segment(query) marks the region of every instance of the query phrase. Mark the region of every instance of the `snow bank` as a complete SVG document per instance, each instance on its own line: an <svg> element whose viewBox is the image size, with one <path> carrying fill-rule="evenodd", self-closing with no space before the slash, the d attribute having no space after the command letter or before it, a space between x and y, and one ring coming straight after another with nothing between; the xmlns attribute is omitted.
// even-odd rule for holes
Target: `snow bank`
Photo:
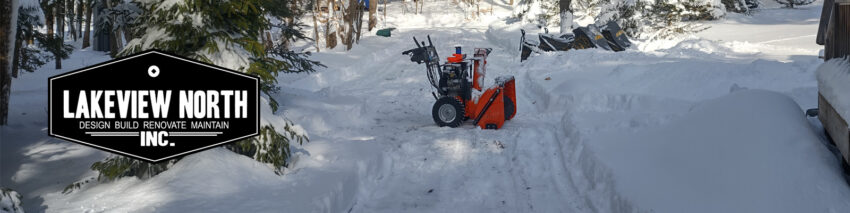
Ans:
<svg viewBox="0 0 850 213"><path fill-rule="evenodd" d="M45 195L45 203L48 207L47 212L194 212L198 211L215 212L344 212L350 209L356 202L355 198L362 193L361 187L374 185L376 181L368 174L381 175L375 170L382 165L380 153L352 160L356 155L376 150L375 143L368 141L349 141L328 143L320 141L314 143L305 144L306 150L295 151L298 161L295 168L290 168L285 175L277 176L264 164L221 148L217 148L187 156L167 171L149 179L124 178L110 183L95 184L69 194L53 193Z"/></svg>
<svg viewBox="0 0 850 213"><path fill-rule="evenodd" d="M826 62L819 66L816 72L818 83L818 87L819 91L824 97L833 107L841 117L847 119L850 114L850 99L846 99L846 95L850 93L850 62L844 59L834 59Z"/></svg>
<svg viewBox="0 0 850 213"><path fill-rule="evenodd" d="M704 102L678 120L659 127L637 132L603 132L587 142L606 166L610 167L619 192L640 208L660 212L843 212L850 207L850 192L842 176L839 161L827 148L805 118L799 106L786 95L759 90L743 90L721 98Z"/></svg>

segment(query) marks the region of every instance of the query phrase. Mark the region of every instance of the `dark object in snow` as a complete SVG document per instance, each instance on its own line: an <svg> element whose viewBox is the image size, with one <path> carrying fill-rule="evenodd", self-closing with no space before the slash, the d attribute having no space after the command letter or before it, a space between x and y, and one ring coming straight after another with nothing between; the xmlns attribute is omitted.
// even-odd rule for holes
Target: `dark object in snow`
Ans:
<svg viewBox="0 0 850 213"><path fill-rule="evenodd" d="M612 21L601 27L594 25L589 25L584 27L580 27L573 30L572 34L564 34L556 35L544 33L538 35L538 42L527 40L525 31L521 30L522 34L520 50L521 54L520 57L522 62L530 56L532 52L567 51L573 49L579 49L598 48L606 50L622 51L631 46L631 43L623 30L613 21Z"/></svg>
<svg viewBox="0 0 850 213"><path fill-rule="evenodd" d="M573 30L573 34L576 35L575 48L573 49L600 48L606 50L611 50L610 46L609 46L607 41L600 31L595 25L589 25L586 27L580 27Z"/></svg>
<svg viewBox="0 0 850 213"><path fill-rule="evenodd" d="M381 29L376 32L376 35L386 37L391 37L391 31L397 28L383 28L385 29Z"/></svg>
<svg viewBox="0 0 850 213"><path fill-rule="evenodd" d="M819 112L819 109L817 108L813 108L811 109L807 109L805 112L805 114L809 117L814 117L818 116Z"/></svg>
<svg viewBox="0 0 850 213"><path fill-rule="evenodd" d="M520 42L521 61L525 60L529 57L532 52L537 52L540 50L537 48L540 42L535 42L531 40L526 40L525 37L526 33L524 29L521 29L521 34L522 34Z"/></svg>
<svg viewBox="0 0 850 213"><path fill-rule="evenodd" d="M575 39L574 35L568 34L555 35L549 34L539 34L538 38L540 43L538 47L540 50L547 51L566 51L573 48L573 43Z"/></svg>
<svg viewBox="0 0 850 213"><path fill-rule="evenodd" d="M617 51L622 51L631 46L631 43L627 37L624 31L614 21L610 21L609 23L602 27L602 34L608 42L608 43L612 50Z"/></svg>
<svg viewBox="0 0 850 213"><path fill-rule="evenodd" d="M474 48L473 57L467 58L467 54L462 54L462 47L455 46L455 53L448 57L446 64L440 64L440 59L429 35L428 45L413 38L417 48L411 49L401 53L405 55L409 55L412 62L420 63L426 63L426 72L429 82L437 90L431 93L437 100L432 109L432 116L435 122L440 126L458 127L469 118L475 118L473 123L483 129L499 129L508 120L514 117L516 113L516 104L515 79L511 76L502 76L495 79L496 84L485 88L481 84L486 73L487 57L492 52L492 48ZM472 95L477 90L478 94Z"/></svg>

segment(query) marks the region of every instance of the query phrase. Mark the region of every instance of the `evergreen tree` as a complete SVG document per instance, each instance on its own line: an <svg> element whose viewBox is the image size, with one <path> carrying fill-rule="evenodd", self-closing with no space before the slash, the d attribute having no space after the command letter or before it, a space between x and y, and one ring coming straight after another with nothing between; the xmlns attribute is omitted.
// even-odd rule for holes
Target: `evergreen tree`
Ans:
<svg viewBox="0 0 850 213"><path fill-rule="evenodd" d="M73 50L73 46L65 43L63 38L55 34L52 36L41 33L38 29L44 26L41 20L41 10L37 7L21 7L19 10L13 58L12 76L17 77L20 69L29 72L33 72L50 60L60 60L69 58Z"/></svg>
<svg viewBox="0 0 850 213"><path fill-rule="evenodd" d="M257 76L261 82L261 90L268 102L268 107L273 111L277 111L278 103L271 95L279 91L276 77L281 73L313 72L316 66L324 66L317 62L307 59L310 53L301 53L288 49L287 43L300 39L307 39L298 29L297 21L290 22L280 21L285 18L296 19L301 14L286 3L272 0L209 1L205 0L182 0L174 1L142 0L138 2L141 13L132 34L140 36L129 41L119 55L124 56L150 49L158 49ZM289 121L276 121L276 125L262 117L260 136L239 141L224 147L230 150L270 165L278 174L288 165L290 154L290 142L302 143L309 139ZM91 168L99 172L99 179L110 180L127 176L134 176L142 178L150 177L166 170L180 159L154 164L119 156L112 156L102 161L93 164ZM261 31L279 30L280 39L269 49L261 41Z"/></svg>

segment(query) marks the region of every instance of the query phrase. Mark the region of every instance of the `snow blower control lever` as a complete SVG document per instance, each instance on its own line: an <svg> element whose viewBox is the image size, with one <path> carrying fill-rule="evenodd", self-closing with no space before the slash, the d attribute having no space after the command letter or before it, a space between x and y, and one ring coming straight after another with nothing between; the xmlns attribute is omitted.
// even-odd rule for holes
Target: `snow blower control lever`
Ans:
<svg viewBox="0 0 850 213"><path fill-rule="evenodd" d="M429 35L428 38L428 45L413 38L416 48L402 52L403 55L409 55L411 61L419 64L426 63L426 72L429 82L437 91L432 93L436 100L432 110L433 120L440 126L457 127L470 118L474 118L474 124L484 129L500 129L505 121L513 118L516 113L516 103L515 82L513 76L503 76L496 78L496 84L482 90L481 84L486 73L487 57L492 50L491 48L474 48L473 56L470 60L462 52L462 47L456 45L454 54L447 58L447 62L441 65L439 57Z"/></svg>

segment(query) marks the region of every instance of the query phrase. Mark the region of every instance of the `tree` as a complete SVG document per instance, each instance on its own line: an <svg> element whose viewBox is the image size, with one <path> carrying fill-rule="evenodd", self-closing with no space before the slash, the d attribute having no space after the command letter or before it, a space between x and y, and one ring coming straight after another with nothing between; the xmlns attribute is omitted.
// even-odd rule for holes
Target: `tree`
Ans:
<svg viewBox="0 0 850 213"><path fill-rule="evenodd" d="M571 32L572 28L573 16L573 12L570 6L571 2L571 0L559 0L560 25L560 31L562 34Z"/></svg>
<svg viewBox="0 0 850 213"><path fill-rule="evenodd" d="M377 20L376 16L378 4L378 0L366 0L369 12L368 31L371 31L376 25L377 24Z"/></svg>
<svg viewBox="0 0 850 213"><path fill-rule="evenodd" d="M68 23L69 32L74 41L78 40L77 39L77 36L75 24L75 15L76 17L74 5L75 0L65 0L66 16Z"/></svg>
<svg viewBox="0 0 850 213"><path fill-rule="evenodd" d="M802 5L806 5L810 4L814 2L814 0L774 0L777 2L783 5L788 8L794 8L795 4L797 6Z"/></svg>
<svg viewBox="0 0 850 213"><path fill-rule="evenodd" d="M76 23L77 35L76 37L82 37L83 28L82 30L83 15L85 6L85 1L83 0L76 0L76 15L75 19Z"/></svg>
<svg viewBox="0 0 850 213"><path fill-rule="evenodd" d="M12 47L12 43L7 42L13 37L13 26L14 9L16 6L12 0L0 0L0 125L5 125L8 121L8 109L11 87L11 57L9 53Z"/></svg>
<svg viewBox="0 0 850 213"><path fill-rule="evenodd" d="M83 41L82 48L86 48L90 46L91 46L91 31L92 23L93 5L94 7L92 0L80 0L85 2L85 17L86 24L84 28Z"/></svg>
<svg viewBox="0 0 850 213"><path fill-rule="evenodd" d="M19 8L19 12L16 29L16 37L15 37L11 64L12 62L11 74L13 78L17 78L20 69L29 72L33 72L39 67L45 64L47 61L52 59L52 55L43 54L42 49L46 49L46 44L51 43L56 41L48 41L50 38L38 31L43 24L39 15L41 12L38 7L29 7L25 8Z"/></svg>
<svg viewBox="0 0 850 213"><path fill-rule="evenodd" d="M64 0L55 0L54 6L55 12L54 16L55 18L55 23L57 24L56 37L60 38L60 39L64 40L64 15L65 9ZM54 54L55 62L55 69L62 69L61 58L59 55Z"/></svg>
<svg viewBox="0 0 850 213"><path fill-rule="evenodd" d="M118 56L123 56L151 49L159 49L179 55L258 76L261 82L261 90L272 111L276 111L279 103L271 96L279 90L276 77L281 73L313 72L316 66L324 66L308 59L309 53L301 53L290 50L284 43L300 39L308 39L298 30L298 26L288 25L283 19L300 17L301 13L275 0L210 1L202 0L188 0L170 1L144 0L137 3L142 12L132 34L140 36L129 41ZM302 143L308 140L305 134L290 122L285 121L276 125L262 117L260 136L239 141L224 147L230 150L270 165L278 174L289 164L290 142ZM110 180L126 176L149 177L166 170L180 159L154 164L119 156L112 156L92 165L92 169L99 172L99 179ZM268 30L280 30L281 39L268 49L261 41L261 32ZM68 187L75 188L75 183Z"/></svg>

